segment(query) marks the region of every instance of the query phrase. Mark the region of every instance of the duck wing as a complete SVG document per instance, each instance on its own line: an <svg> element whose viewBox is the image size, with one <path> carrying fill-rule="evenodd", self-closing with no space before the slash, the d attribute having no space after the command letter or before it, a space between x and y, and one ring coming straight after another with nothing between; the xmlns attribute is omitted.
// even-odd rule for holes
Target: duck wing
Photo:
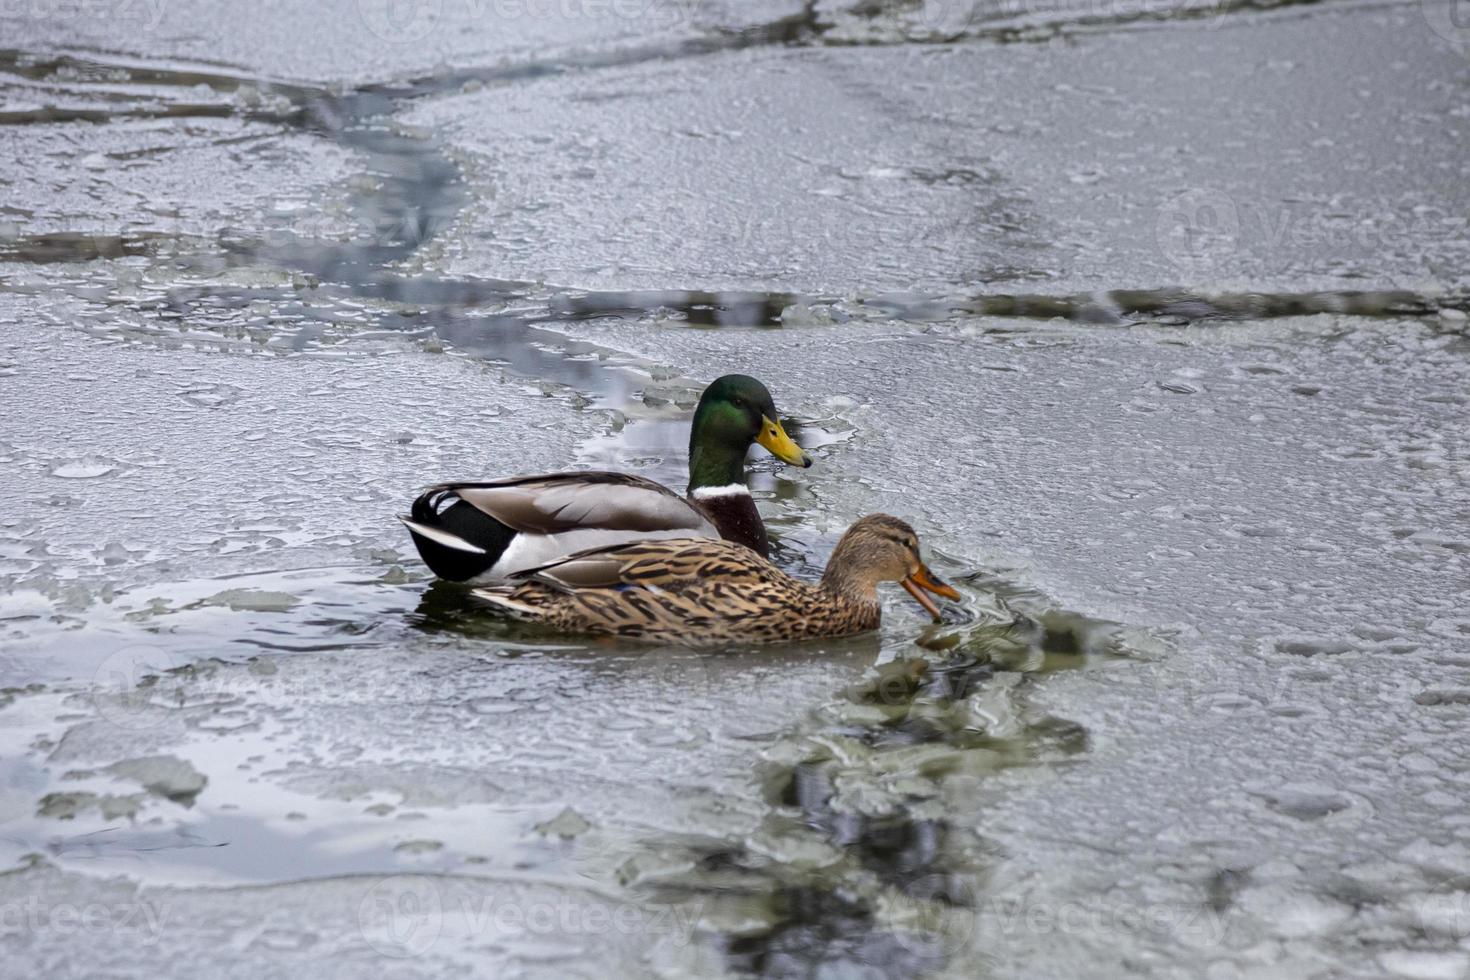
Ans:
<svg viewBox="0 0 1470 980"><path fill-rule="evenodd" d="M592 471L515 478L493 482L445 484L433 489L451 493L489 516L522 533L552 534L587 528L636 532L685 530L702 537L701 532L714 533L712 523L683 497L654 481L627 474Z"/></svg>
<svg viewBox="0 0 1470 980"><path fill-rule="evenodd" d="M821 600L818 590L792 579L748 548L731 542L687 538L644 541L589 550L518 574L505 583L474 590L473 594L501 615L570 632L665 640L682 644L702 645L730 642L765 642L811 635L810 621Z"/></svg>
<svg viewBox="0 0 1470 980"><path fill-rule="evenodd" d="M408 528L423 559L438 576L456 581L495 581L581 551L647 538L718 537L718 532L703 512L668 488L645 478L619 473L588 471L518 477L492 481L447 483L428 488L413 504L410 517L399 518Z"/></svg>
<svg viewBox="0 0 1470 980"><path fill-rule="evenodd" d="M729 583L753 583L787 578L784 574L747 547L729 542L702 538L675 538L641 541L591 549L516 574L515 579L538 582L565 590L605 588L638 588L666 591L678 591L692 583L713 580Z"/></svg>

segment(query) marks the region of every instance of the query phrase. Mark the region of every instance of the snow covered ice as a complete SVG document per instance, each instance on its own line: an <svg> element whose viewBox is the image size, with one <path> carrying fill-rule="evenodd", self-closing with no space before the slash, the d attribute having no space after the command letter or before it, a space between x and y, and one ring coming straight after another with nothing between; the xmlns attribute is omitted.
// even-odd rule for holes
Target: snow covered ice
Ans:
<svg viewBox="0 0 1470 980"><path fill-rule="evenodd" d="M86 17L62 7L1 9L0 123L0 733L0 941L16 975L448 976L1459 977L1470 975L1470 831L1463 736L1470 711L1470 548L1467 35L1440 4L728 4L566 5L498 20L494 5L345 3L252 11L192 0ZM754 453L752 483L784 567L812 576L852 519L882 509L914 522L938 572L967 596L939 625L893 596L875 636L719 656L541 636L486 619L460 591L431 581L393 515L427 482L574 467L627 468L682 486L689 414L705 382L735 370L763 379L817 465L799 472Z"/></svg>

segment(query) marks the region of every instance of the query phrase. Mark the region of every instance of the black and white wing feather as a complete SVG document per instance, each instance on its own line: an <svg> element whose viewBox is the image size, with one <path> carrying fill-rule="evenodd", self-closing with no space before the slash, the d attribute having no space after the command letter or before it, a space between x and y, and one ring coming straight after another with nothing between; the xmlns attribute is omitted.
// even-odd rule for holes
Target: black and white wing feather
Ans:
<svg viewBox="0 0 1470 980"><path fill-rule="evenodd" d="M718 530L700 510L668 488L644 478L625 474L593 471L518 477L495 481L443 484L430 488L415 501L409 518L400 518L411 533L423 559L438 576L455 581L494 582L584 550L642 540L682 537L718 538Z"/></svg>

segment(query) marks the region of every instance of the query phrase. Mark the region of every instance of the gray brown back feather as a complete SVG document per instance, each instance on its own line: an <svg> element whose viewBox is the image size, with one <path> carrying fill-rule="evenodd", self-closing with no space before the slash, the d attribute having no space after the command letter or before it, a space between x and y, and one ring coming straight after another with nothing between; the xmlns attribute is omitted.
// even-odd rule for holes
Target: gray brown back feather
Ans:
<svg viewBox="0 0 1470 980"><path fill-rule="evenodd" d="M669 489L653 481L627 474L587 471L514 478L493 482L469 484L449 484L442 487L491 517L520 533L551 534L587 528L635 532L680 530L713 534L713 527L703 512Z"/></svg>

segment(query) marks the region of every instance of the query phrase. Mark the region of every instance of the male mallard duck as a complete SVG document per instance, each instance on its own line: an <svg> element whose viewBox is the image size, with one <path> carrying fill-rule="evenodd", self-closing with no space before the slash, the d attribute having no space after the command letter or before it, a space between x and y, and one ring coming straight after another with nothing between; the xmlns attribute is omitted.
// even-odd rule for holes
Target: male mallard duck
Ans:
<svg viewBox="0 0 1470 980"><path fill-rule="evenodd" d="M766 530L745 483L744 458L754 441L785 462L809 468L812 459L785 433L767 388L752 377L728 374L706 387L696 408L691 429L688 498L657 483L634 475L593 471L517 477L487 482L445 483L430 488L415 500L409 517L399 517L411 533L421 557L437 576L454 581L496 581L586 549L645 539L706 537L723 538L767 556Z"/></svg>
<svg viewBox="0 0 1470 980"><path fill-rule="evenodd" d="M473 594L513 619L546 625L567 632L602 634L682 644L764 643L849 635L877 628L880 618L877 583L897 580L938 621L939 609L923 590L954 600L961 595L932 575L921 559L916 534L906 522L878 513L860 519L841 537L818 586L797 580L748 549L724 541L685 538L635 542L592 550L517 574L512 582L475 590Z"/></svg>

